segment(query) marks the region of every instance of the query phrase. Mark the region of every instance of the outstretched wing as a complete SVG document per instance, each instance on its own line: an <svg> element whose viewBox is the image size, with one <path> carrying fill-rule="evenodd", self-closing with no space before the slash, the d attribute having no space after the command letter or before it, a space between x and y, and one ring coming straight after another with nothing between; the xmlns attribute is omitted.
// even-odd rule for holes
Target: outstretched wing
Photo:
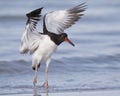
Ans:
<svg viewBox="0 0 120 96"><path fill-rule="evenodd" d="M40 15L43 8L43 7L40 8L35 10L25 15L29 18L28 19L26 23L26 25L27 25L31 26L29 27L31 31L33 31L37 28L36 27L37 24L39 20L40 22L40 19L41 15Z"/></svg>
<svg viewBox="0 0 120 96"><path fill-rule="evenodd" d="M63 31L68 28L72 25L77 21L79 20L77 19L80 19L83 14L82 12L85 11L86 7L85 9L86 6L85 3L83 3L79 5L67 10L54 11L49 13L45 15L44 20L44 29L43 29L45 33L45 29L49 31L50 32L52 32L58 34L65 32Z"/></svg>
<svg viewBox="0 0 120 96"><path fill-rule="evenodd" d="M36 26L38 22L40 19L41 15L40 15L43 8L44 7L37 9L25 15L29 18L28 19L26 23L26 27L21 39L20 53L23 54L28 53L28 52L32 53L38 48L40 41L41 37L40 39L41 35L40 34L36 32Z"/></svg>

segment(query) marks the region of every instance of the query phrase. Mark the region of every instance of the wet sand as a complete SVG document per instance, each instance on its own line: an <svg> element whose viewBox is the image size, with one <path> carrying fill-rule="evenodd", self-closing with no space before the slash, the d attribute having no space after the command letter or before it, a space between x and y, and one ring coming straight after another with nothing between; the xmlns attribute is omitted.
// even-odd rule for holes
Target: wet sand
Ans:
<svg viewBox="0 0 120 96"><path fill-rule="evenodd" d="M43 93L36 85L35 87L34 85L33 90L32 92L28 92L18 93L20 92L16 93L18 92L14 93L10 93L9 94L10 90L6 90L9 91L9 92L5 94L4 92L4 94L0 94L0 96L119 96L120 92L120 89L108 89L110 90L106 89L100 89L102 90L98 89L100 90L95 89L85 90L73 90L75 91L71 90L67 90L69 91L64 90L60 91L52 91L48 90L51 88L44 88L44 89Z"/></svg>
<svg viewBox="0 0 120 96"><path fill-rule="evenodd" d="M49 92L46 92L46 90L40 87L44 81L44 74L45 64L41 64L38 76L38 91L36 96L120 96L120 37L120 17L119 19L120 14L119 9L120 11L120 0L109 0L109 2L106 0L88 0L87 4L88 6L85 13L84 17L75 25L69 29L65 31L76 45L74 48L69 45L65 43L59 46L59 48L53 56L49 69L49 83L50 85ZM0 19L1 23L0 24L0 46L1 44L0 51L0 96L35 96L34 94L32 82L34 73L31 67L31 57L22 55L19 54L20 39L21 35L24 30L26 20L25 15L28 12L38 7L44 7L44 13L45 11L49 12L53 10L58 10L66 8L70 8L72 6L76 5L85 0L70 0L70 2L65 3L64 0L59 0L59 4L57 0L29 0L29 2L26 0L13 0L13 3L9 0L1 0L0 5L1 11L0 15ZM41 23L38 27L39 31L42 32Z"/></svg>
<svg viewBox="0 0 120 96"><path fill-rule="evenodd" d="M99 90L97 91L87 91L73 92L60 92L56 93L58 92L52 93L39 93L35 95L33 94L24 94L26 93L20 94L10 94L0 95L1 96L119 96L120 94L120 90Z"/></svg>

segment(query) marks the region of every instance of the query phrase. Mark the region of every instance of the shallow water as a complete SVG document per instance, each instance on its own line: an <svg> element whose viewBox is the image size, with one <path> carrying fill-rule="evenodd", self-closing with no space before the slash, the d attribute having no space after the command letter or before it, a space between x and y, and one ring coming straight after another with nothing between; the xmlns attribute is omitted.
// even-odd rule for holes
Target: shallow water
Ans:
<svg viewBox="0 0 120 96"><path fill-rule="evenodd" d="M52 61L49 68L49 78L50 92L56 91L54 92L73 91L88 90L95 89L99 90L104 89L120 89L120 41L120 17L119 19L120 13L119 14L120 6L120 0L114 0L114 2L111 0L103 0L95 1L97 0L87 1L88 7L84 15L80 21L70 28L65 31L69 34L69 38L75 43L75 47L71 47L69 44L65 43L61 44L58 49L52 57ZM70 0L65 3L62 1L53 0L49 1L40 0L32 1L34 0L29 0L29 2L21 0L12 0L12 2L7 0L0 0L0 94L14 93L18 93L33 92L33 88L32 81L34 73L31 67L31 56L27 55L20 55L19 53L20 39L25 27L26 18L25 15L28 12L34 9L39 7L44 6L43 13L44 15L48 11L69 8L78 4L85 1L84 0L78 1L80 0ZM44 80L44 70L45 66L43 63L39 71L38 86L41 92L46 91L41 86ZM42 27L40 22L37 28L42 32Z"/></svg>

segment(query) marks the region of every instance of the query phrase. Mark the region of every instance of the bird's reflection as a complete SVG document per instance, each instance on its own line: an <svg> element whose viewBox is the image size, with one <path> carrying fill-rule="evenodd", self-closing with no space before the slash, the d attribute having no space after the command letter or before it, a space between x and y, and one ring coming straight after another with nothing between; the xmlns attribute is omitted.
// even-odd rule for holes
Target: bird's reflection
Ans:
<svg viewBox="0 0 120 96"><path fill-rule="evenodd" d="M36 85L34 87L34 95L32 96L42 96L39 92L38 94L38 89ZM46 96L48 96L48 88L46 88Z"/></svg>

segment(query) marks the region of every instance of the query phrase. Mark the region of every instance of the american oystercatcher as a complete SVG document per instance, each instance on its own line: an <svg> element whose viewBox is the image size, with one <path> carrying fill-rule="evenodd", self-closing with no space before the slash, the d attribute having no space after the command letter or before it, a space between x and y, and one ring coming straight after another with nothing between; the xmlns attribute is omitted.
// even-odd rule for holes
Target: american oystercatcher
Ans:
<svg viewBox="0 0 120 96"><path fill-rule="evenodd" d="M45 73L45 81L43 85L44 87L48 87L48 67L51 60L51 56L56 49L61 43L65 41L69 43L73 46L75 45L68 39L68 36L65 32L64 34L64 30L68 28L81 18L82 15L83 17L83 11L85 11L86 7L85 3L82 3L72 8L65 10L53 11L48 13L44 15L43 22L43 33L39 33L36 29L36 24L37 26L38 21L40 21L40 19L41 15L40 15L43 8L44 7L42 7L31 12L27 14L26 15L28 19L26 23L26 27L21 39L20 53L23 54L29 53L32 54L32 67L35 71L33 82L34 86L37 82L37 75L38 69L40 66L41 62L43 62L46 64Z"/></svg>

